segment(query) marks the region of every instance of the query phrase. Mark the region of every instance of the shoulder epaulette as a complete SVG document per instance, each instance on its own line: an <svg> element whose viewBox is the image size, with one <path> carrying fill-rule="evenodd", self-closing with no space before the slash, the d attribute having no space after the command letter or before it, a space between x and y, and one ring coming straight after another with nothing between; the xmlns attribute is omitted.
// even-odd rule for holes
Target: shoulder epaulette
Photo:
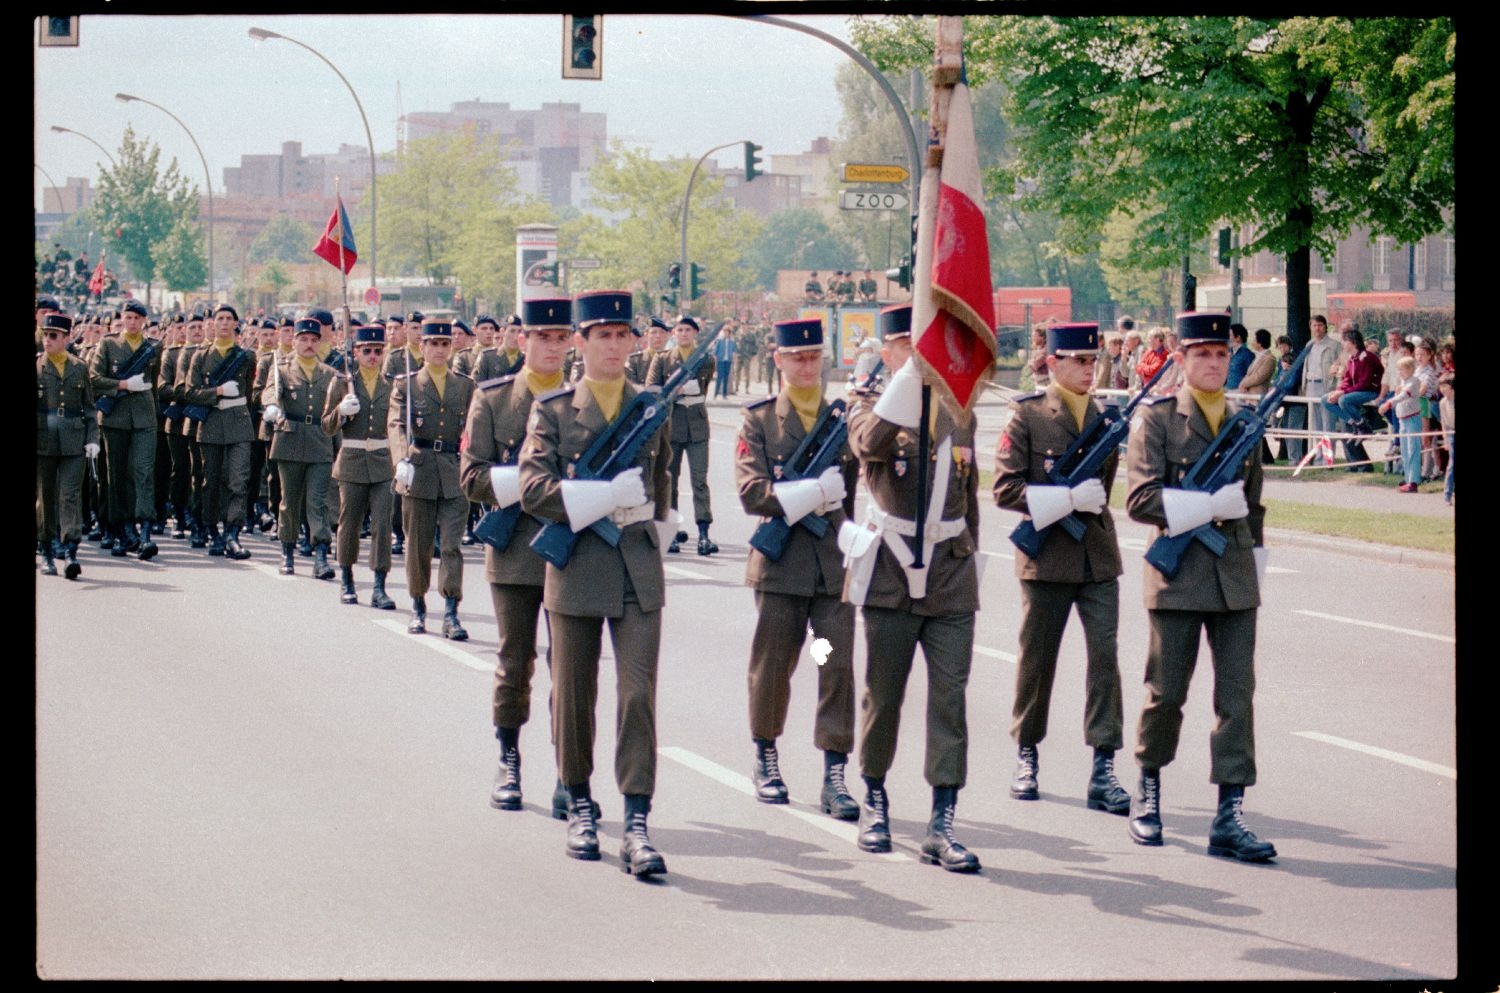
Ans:
<svg viewBox="0 0 1500 993"><path fill-rule="evenodd" d="M743 409L747 411L754 410L774 401L777 397L773 395L748 402L743 405Z"/></svg>
<svg viewBox="0 0 1500 993"><path fill-rule="evenodd" d="M1150 407L1175 399L1175 395L1166 395L1152 396L1145 398L1140 402L1142 406Z"/></svg>
<svg viewBox="0 0 1500 993"><path fill-rule="evenodd" d="M514 373L484 380L477 383L477 388L486 392L498 387L514 381L517 377L518 373Z"/></svg>
<svg viewBox="0 0 1500 993"><path fill-rule="evenodd" d="M544 402L572 394L576 390L576 385L568 385L548 392L536 398L536 402Z"/></svg>
<svg viewBox="0 0 1500 993"><path fill-rule="evenodd" d="M467 380L472 379L467 373L461 372L450 367L449 372L451 374Z"/></svg>
<svg viewBox="0 0 1500 993"><path fill-rule="evenodd" d="M1046 396L1046 390L1040 390L1029 393L1016 395L1010 398L1010 402L1017 403L1031 401Z"/></svg>

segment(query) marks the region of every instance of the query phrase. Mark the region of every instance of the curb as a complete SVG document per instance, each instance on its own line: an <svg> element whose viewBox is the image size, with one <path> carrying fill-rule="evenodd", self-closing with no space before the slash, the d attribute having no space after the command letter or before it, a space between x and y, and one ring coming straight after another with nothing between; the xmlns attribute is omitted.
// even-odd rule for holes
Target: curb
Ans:
<svg viewBox="0 0 1500 993"><path fill-rule="evenodd" d="M1265 527L1263 531L1269 545L1273 538L1276 544L1316 549L1368 560L1372 559L1397 564L1428 568L1453 570L1456 556L1450 554L1361 541L1356 539L1340 538L1293 530Z"/></svg>

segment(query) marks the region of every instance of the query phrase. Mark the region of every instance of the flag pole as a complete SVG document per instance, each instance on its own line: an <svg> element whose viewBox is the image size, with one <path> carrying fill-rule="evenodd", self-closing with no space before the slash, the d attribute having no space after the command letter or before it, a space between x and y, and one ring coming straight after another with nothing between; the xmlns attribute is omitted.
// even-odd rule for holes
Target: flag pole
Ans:
<svg viewBox="0 0 1500 993"><path fill-rule="evenodd" d="M336 211L338 218L339 267L341 274L341 285L342 305L340 309L343 317L342 340L345 370L348 381L348 390L353 393L353 378L350 366L353 356L352 350L349 346L350 325L352 320L348 300L347 272L349 267L345 263L344 228L346 213L343 207L340 193L341 177L335 176L336 197Z"/></svg>

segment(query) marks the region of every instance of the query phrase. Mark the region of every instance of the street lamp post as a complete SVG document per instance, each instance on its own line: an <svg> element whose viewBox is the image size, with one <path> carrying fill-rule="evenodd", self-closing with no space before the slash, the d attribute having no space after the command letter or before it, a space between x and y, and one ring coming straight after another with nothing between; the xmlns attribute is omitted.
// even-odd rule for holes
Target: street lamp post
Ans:
<svg viewBox="0 0 1500 993"><path fill-rule="evenodd" d="M745 141L736 141L712 148L699 159L691 173L684 197L681 210L680 265L681 288L687 292L680 295L681 313L691 313L691 269L688 261L687 242L688 218L691 192L701 165L711 155L718 151L737 145L744 145Z"/></svg>
<svg viewBox="0 0 1500 993"><path fill-rule="evenodd" d="M158 104L140 97L117 92L116 99L124 103L141 102L160 110L165 113L181 126L192 142L199 155L205 172L208 200L208 227L207 231L208 253L208 290L211 303L215 299L214 276L214 214L211 172L201 148L192 132L175 114Z"/></svg>
<svg viewBox="0 0 1500 993"><path fill-rule="evenodd" d="M76 135L88 141L93 144L108 158L111 163L112 168L118 168L118 164L110 152L101 144L87 135L72 129L66 127L55 125L51 125L50 130L56 133L67 133Z"/></svg>
<svg viewBox="0 0 1500 993"><path fill-rule="evenodd" d="M370 266L371 287L376 286L377 275L376 262L377 238L376 220L377 210L376 179L376 153L369 123L358 94L343 73L323 54L310 46L291 37L269 30L253 27L248 32L251 37L257 40L277 39L284 40L303 48L319 58L331 68L348 89L356 104L366 132L370 161L370 205L371 227Z"/></svg>

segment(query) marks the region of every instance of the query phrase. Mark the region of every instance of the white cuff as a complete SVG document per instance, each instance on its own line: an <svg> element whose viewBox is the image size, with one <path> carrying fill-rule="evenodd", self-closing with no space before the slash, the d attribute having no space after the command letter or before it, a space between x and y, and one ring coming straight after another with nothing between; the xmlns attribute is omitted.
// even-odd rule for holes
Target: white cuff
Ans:
<svg viewBox="0 0 1500 993"><path fill-rule="evenodd" d="M1165 515L1167 522L1167 534L1174 537L1192 530L1213 520L1211 494L1199 491L1191 491L1175 488L1163 488L1162 493Z"/></svg>
<svg viewBox="0 0 1500 993"><path fill-rule="evenodd" d="M562 498L571 529L576 533L582 531L593 523L610 514L616 506L610 483L602 480L563 480L560 485Z"/></svg>
<svg viewBox="0 0 1500 993"><path fill-rule="evenodd" d="M821 488L816 479L804 479L773 484L773 491L782 508L788 524L794 524L808 514L816 511L824 503Z"/></svg>
<svg viewBox="0 0 1500 993"><path fill-rule="evenodd" d="M889 422L908 429L917 430L920 420L922 378L916 368L914 359L909 359L893 377L873 408L876 415Z"/></svg>
<svg viewBox="0 0 1500 993"><path fill-rule="evenodd" d="M1073 509L1070 489L1064 486L1031 484L1026 487L1027 508L1034 527L1038 530L1045 528L1067 516Z"/></svg>
<svg viewBox="0 0 1500 993"><path fill-rule="evenodd" d="M490 482L498 508L505 508L515 503L520 499L519 466L492 466L489 471Z"/></svg>

